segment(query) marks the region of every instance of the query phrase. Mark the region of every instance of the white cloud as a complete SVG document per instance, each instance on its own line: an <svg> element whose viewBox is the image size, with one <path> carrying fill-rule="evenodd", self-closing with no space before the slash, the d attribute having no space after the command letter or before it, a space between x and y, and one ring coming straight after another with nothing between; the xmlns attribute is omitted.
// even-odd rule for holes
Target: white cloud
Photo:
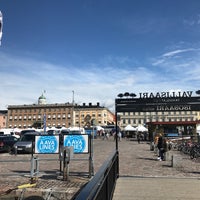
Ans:
<svg viewBox="0 0 200 200"><path fill-rule="evenodd" d="M200 14L195 14L197 15L194 15L189 18L183 20L183 24L187 25L185 26L190 26L191 27L196 26L196 27L200 25Z"/></svg>
<svg viewBox="0 0 200 200"><path fill-rule="evenodd" d="M59 103L72 102L72 91L74 91L75 102L81 104L90 102L94 104L98 102L112 110L114 110L114 100L119 93L130 92L138 94L139 92L158 91L168 91L172 89L182 89L198 87L200 70L199 65L199 59L193 55L193 59L187 57L187 59L181 60L177 58L177 54L190 52L194 52L193 50L188 48L189 49L180 49L163 54L158 60L154 59L154 64L146 66L139 65L135 60L127 57L117 57L115 58L111 56L104 58L97 63L82 63L76 66L68 65L62 66L42 61L29 58L25 58L1 53L0 58L1 63L0 67L1 81L0 89L1 93L0 104L0 109L6 109L6 105L19 105L37 103L38 98L45 89L46 91L45 96L46 96L48 103ZM188 69L183 71L182 68Z"/></svg>
<svg viewBox="0 0 200 200"><path fill-rule="evenodd" d="M171 57L181 53L192 51L195 51L197 49L190 48L188 49L179 49L174 51L168 52L162 55L162 57Z"/></svg>

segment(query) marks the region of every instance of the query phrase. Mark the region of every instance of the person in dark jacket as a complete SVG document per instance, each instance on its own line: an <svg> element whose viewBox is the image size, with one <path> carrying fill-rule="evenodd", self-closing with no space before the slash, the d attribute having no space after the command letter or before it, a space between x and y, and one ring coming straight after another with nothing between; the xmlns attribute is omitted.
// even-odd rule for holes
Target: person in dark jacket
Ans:
<svg viewBox="0 0 200 200"><path fill-rule="evenodd" d="M162 135L163 134L160 134L158 139L158 143L157 146L159 151L159 155L158 160L162 161L163 159L164 161L164 147L165 149L164 144L164 139Z"/></svg>

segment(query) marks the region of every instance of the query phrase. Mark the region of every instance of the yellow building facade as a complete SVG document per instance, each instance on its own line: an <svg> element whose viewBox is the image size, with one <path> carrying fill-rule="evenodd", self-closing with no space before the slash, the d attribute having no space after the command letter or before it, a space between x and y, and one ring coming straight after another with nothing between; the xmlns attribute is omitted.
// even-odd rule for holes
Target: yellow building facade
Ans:
<svg viewBox="0 0 200 200"><path fill-rule="evenodd" d="M7 124L7 128L19 128L24 129L34 127L40 128L44 126L44 124L48 127L74 127L72 126L87 127L93 125L101 125L99 126L107 125L115 123L115 118L113 113L108 109L104 107L100 106L100 104L92 105L90 102L87 106L85 103L81 105L71 103L67 103L57 104L59 103L51 104L47 104L44 95L41 95L38 100L38 104L24 105L9 105L8 107Z"/></svg>

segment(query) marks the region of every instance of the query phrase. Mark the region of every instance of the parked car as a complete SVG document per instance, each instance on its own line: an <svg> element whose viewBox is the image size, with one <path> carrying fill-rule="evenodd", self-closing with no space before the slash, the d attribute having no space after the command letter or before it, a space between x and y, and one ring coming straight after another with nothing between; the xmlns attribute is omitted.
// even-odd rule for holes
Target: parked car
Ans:
<svg viewBox="0 0 200 200"><path fill-rule="evenodd" d="M0 138L0 152L11 152L12 149L14 144L19 140L15 137L10 135L1 135Z"/></svg>
<svg viewBox="0 0 200 200"><path fill-rule="evenodd" d="M39 132L33 131L35 132L30 132L23 134L19 140L19 141L14 144L13 149L14 153L30 153L34 152L35 138L35 136L40 135L42 134Z"/></svg>
<svg viewBox="0 0 200 200"><path fill-rule="evenodd" d="M27 133L37 132L34 130L36 129L25 129L21 131L20 134L22 136Z"/></svg>

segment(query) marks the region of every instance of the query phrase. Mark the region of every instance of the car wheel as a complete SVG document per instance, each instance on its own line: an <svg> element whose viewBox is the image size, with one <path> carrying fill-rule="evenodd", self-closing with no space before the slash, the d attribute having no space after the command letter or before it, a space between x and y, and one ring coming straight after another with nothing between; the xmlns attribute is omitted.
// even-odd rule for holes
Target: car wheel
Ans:
<svg viewBox="0 0 200 200"><path fill-rule="evenodd" d="M10 146L6 146L6 152L10 153L11 151L11 147Z"/></svg>

